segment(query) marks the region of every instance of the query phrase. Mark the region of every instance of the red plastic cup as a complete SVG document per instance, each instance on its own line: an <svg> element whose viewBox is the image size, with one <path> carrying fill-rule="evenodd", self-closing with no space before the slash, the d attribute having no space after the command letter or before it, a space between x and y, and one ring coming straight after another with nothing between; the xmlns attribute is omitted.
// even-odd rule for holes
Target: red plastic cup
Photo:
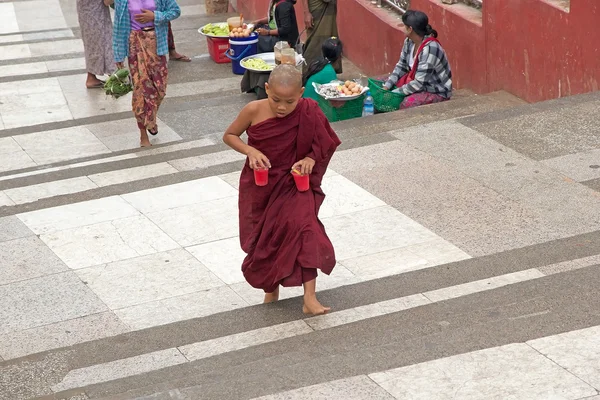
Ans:
<svg viewBox="0 0 600 400"><path fill-rule="evenodd" d="M258 186L266 186L268 183L268 169L264 168L262 169L254 169L255 184Z"/></svg>
<svg viewBox="0 0 600 400"><path fill-rule="evenodd" d="M309 183L309 175L301 175L299 171L293 169L292 174L298 191L303 192L308 191L310 186Z"/></svg>

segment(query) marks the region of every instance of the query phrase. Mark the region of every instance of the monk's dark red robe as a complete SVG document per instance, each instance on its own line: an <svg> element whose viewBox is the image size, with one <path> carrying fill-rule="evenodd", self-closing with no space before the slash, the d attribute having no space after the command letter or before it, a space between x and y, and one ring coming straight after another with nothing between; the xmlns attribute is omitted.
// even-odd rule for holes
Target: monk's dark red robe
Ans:
<svg viewBox="0 0 600 400"><path fill-rule="evenodd" d="M294 112L284 118L273 118L248 128L248 144L262 152L271 162L268 186L260 187L255 185L253 172L247 161L240 177L239 200L240 239L242 248L247 255L241 268L246 279L253 287L272 292L279 286L298 286L317 277L317 268L327 275L331 273L336 263L334 249L317 214L325 198L320 184L333 153L341 142L314 100L301 99ZM316 164L310 177L310 191L298 192L290 172L292 165L308 156L315 160Z"/></svg>

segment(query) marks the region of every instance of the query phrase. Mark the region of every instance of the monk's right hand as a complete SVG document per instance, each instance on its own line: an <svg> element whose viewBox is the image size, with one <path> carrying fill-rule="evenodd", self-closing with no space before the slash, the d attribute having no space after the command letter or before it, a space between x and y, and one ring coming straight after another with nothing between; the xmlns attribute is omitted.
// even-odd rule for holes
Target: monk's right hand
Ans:
<svg viewBox="0 0 600 400"><path fill-rule="evenodd" d="M251 169L266 169L271 168L270 162L266 156L262 153L255 149L251 149L247 155L249 160L249 164Z"/></svg>

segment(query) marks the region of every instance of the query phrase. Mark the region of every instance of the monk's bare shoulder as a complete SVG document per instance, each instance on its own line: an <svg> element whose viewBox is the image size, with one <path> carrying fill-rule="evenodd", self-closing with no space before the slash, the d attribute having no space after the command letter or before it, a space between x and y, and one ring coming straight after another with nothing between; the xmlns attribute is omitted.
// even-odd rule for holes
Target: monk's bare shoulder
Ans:
<svg viewBox="0 0 600 400"><path fill-rule="evenodd" d="M251 116L251 125L256 125L264 121L273 117L271 110L268 103L267 99L259 100L253 101L248 104L244 108Z"/></svg>

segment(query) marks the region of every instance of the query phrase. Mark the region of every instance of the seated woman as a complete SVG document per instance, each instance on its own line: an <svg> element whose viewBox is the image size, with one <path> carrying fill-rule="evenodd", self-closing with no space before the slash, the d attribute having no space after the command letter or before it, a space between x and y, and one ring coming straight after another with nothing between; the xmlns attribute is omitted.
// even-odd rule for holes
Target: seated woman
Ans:
<svg viewBox="0 0 600 400"><path fill-rule="evenodd" d="M312 83L321 84L325 84L337 79L336 72L333 66L341 57L343 48L342 43L338 38L333 37L324 41L322 45L322 56L311 64L309 66L303 77L303 85L305 89L303 95L304 98L310 98L317 101L320 96L316 92Z"/></svg>
<svg viewBox="0 0 600 400"><path fill-rule="evenodd" d="M393 72L387 79L383 89L396 91L406 96L399 109L403 109L450 100L452 93L452 75L447 57L441 45L437 40L437 33L429 24L427 15L420 11L409 10L401 17L406 29L406 36L400 59Z"/></svg>
<svg viewBox="0 0 600 400"><path fill-rule="evenodd" d="M259 28L255 30L259 34L258 53L272 52L276 43L280 41L284 41L288 42L291 48L295 48L299 38L299 31L294 6L297 0L271 0L269 6L268 17L263 18L253 22Z"/></svg>

